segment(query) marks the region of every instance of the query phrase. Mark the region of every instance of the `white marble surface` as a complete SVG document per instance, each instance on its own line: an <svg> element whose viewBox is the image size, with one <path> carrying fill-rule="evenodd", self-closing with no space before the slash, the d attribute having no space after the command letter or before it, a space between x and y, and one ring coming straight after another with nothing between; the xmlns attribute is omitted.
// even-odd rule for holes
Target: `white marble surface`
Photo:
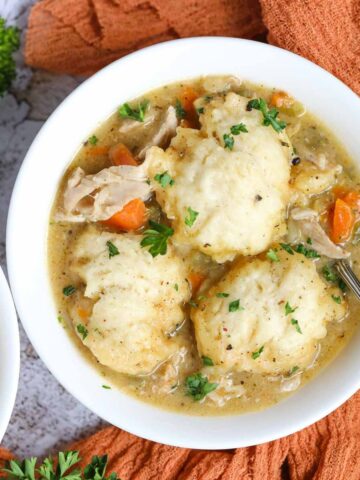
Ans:
<svg viewBox="0 0 360 480"><path fill-rule="evenodd" d="M32 455L40 456L65 446L68 442L86 435L95 430L102 424L101 420L84 407L62 388L40 360L20 326L21 336L21 370L18 394L12 418L2 444L20 457ZM49 115L65 96L79 84L81 80L67 76L58 76L31 70L25 66L20 52L17 57L18 77L10 93L0 99L0 264L4 267L6 262L5 253L5 236L7 212L13 185L25 154L34 137ZM37 0L0 0L0 16L4 17L12 24L18 25L24 34L29 8Z"/></svg>

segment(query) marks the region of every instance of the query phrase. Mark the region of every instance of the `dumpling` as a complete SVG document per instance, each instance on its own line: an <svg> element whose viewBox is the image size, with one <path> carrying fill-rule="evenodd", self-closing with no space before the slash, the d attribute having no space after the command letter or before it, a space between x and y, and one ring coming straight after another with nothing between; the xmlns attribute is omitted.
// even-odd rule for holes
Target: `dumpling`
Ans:
<svg viewBox="0 0 360 480"><path fill-rule="evenodd" d="M93 307L85 323L87 334L83 342L97 358L100 363L116 371L133 375L140 375L150 373L162 362L166 360L181 348L176 337L170 334L185 320L182 305L191 298L184 265L181 259L175 256L169 244L167 255L153 258L149 252L140 246L141 236L101 232L90 226L79 237L75 246L72 263L72 271L78 274L85 284L84 296L93 300ZM119 253L109 257L109 245L115 254L114 246ZM72 315L75 326L79 323L76 315Z"/></svg>
<svg viewBox="0 0 360 480"><path fill-rule="evenodd" d="M326 286L320 278L313 261L298 253L290 254L282 250L277 253L279 261L259 258L247 261L243 259L237 262L220 282L211 288L197 308L192 309L191 316L194 323L198 349L200 354L211 358L215 365L220 365L230 370L272 374L286 373L295 367L306 368L316 357L318 341L326 335L326 322L339 320L346 314L346 303L338 289Z"/></svg>
<svg viewBox="0 0 360 480"><path fill-rule="evenodd" d="M285 233L285 212L289 197L290 159L291 145L285 133L277 133L272 127L264 126L262 114L258 110L246 111L248 99L231 92L224 96L216 97L204 106L204 111L200 116L201 130L179 128L167 151L153 146L147 153L146 162L149 178L157 199L175 229L174 242L188 245L209 255L218 262L232 260L237 254L252 255L259 253ZM243 123L248 131L232 135L233 143L232 149L224 147L224 135L230 134L231 127ZM160 175L166 172L174 181L163 186L158 180Z"/></svg>

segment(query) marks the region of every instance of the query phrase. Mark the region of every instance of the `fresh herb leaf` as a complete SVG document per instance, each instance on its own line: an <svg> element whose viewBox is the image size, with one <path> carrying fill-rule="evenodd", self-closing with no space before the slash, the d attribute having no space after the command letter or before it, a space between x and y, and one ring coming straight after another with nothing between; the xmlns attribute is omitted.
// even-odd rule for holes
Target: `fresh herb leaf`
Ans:
<svg viewBox="0 0 360 480"><path fill-rule="evenodd" d="M199 114L203 114L205 110L204 111L204 107L199 107L201 108L197 108L197 113Z"/></svg>
<svg viewBox="0 0 360 480"><path fill-rule="evenodd" d="M341 302L341 298L340 296L336 296L332 294L331 296L335 303L340 304Z"/></svg>
<svg viewBox="0 0 360 480"><path fill-rule="evenodd" d="M302 331L299 324L298 320L297 320L294 318L291 319L291 323L294 327L295 326L296 331L301 334L302 334Z"/></svg>
<svg viewBox="0 0 360 480"><path fill-rule="evenodd" d="M6 26L6 22L5 19L0 17L0 97L4 96L10 87L12 82L16 77L16 65L12 55L20 47L20 32L18 28L13 26Z"/></svg>
<svg viewBox="0 0 360 480"><path fill-rule="evenodd" d="M106 245L108 248L109 258L112 258L114 256L119 255L119 253L120 253L118 249L111 241L107 241L106 244Z"/></svg>
<svg viewBox="0 0 360 480"><path fill-rule="evenodd" d="M98 139L96 135L93 135L89 137L88 142L89 143L92 145L96 145L98 141Z"/></svg>
<svg viewBox="0 0 360 480"><path fill-rule="evenodd" d="M303 244L298 244L297 246L296 244L295 251L298 253L302 254L307 258L311 258L315 259L316 258L320 258L320 256L314 249L308 248Z"/></svg>
<svg viewBox="0 0 360 480"><path fill-rule="evenodd" d="M229 312L233 312L245 310L243 309L245 308L240 305L240 298L229 303L228 310Z"/></svg>
<svg viewBox="0 0 360 480"><path fill-rule="evenodd" d="M186 116L186 112L182 105L182 104L179 99L176 99L175 107L176 113L176 115L179 120L184 119Z"/></svg>
<svg viewBox="0 0 360 480"><path fill-rule="evenodd" d="M212 366L214 365L213 360L209 357L205 356L201 356L202 360L204 366Z"/></svg>
<svg viewBox="0 0 360 480"><path fill-rule="evenodd" d="M136 108L132 108L128 103L124 103L119 109L118 112L121 118L128 118L141 122L143 122L145 118L145 114L147 109L149 105L149 101L147 100L143 100Z"/></svg>
<svg viewBox="0 0 360 480"><path fill-rule="evenodd" d="M192 227L196 219L199 214L199 212L195 211L190 207L187 208L188 215L189 216L185 217L185 223L188 227Z"/></svg>
<svg viewBox="0 0 360 480"><path fill-rule="evenodd" d="M69 285L63 288L63 294L66 296L70 296L75 293L76 289L77 288L72 285Z"/></svg>
<svg viewBox="0 0 360 480"><path fill-rule="evenodd" d="M292 308L289 303L290 302L286 302L285 307L285 315L287 315L291 313L295 312L295 310L299 307Z"/></svg>
<svg viewBox="0 0 360 480"><path fill-rule="evenodd" d="M309 236L306 241L307 244L312 245L312 240Z"/></svg>
<svg viewBox="0 0 360 480"><path fill-rule="evenodd" d="M191 396L195 401L199 401L203 399L208 394L213 391L218 387L218 383L210 383L207 377L198 372L187 377L185 381L186 395Z"/></svg>
<svg viewBox="0 0 360 480"><path fill-rule="evenodd" d="M273 262L279 262L280 260L277 254L277 250L275 249L269 249L269 250L266 255L268 259L272 261Z"/></svg>
<svg viewBox="0 0 360 480"><path fill-rule="evenodd" d="M83 324L79 323L76 328L78 332L82 337L83 341L88 335L88 331L86 327Z"/></svg>
<svg viewBox="0 0 360 480"><path fill-rule="evenodd" d="M339 278L337 274L334 270L331 264L327 264L322 268L322 272L325 279L329 282L336 282Z"/></svg>
<svg viewBox="0 0 360 480"><path fill-rule="evenodd" d="M284 250L288 253L292 255L294 255L293 249L292 248L290 244L282 243L280 243L281 248Z"/></svg>
<svg viewBox="0 0 360 480"><path fill-rule="evenodd" d="M347 288L347 286L345 282L344 282L342 278L339 278L338 281L338 287L343 291L341 292L346 292Z"/></svg>
<svg viewBox="0 0 360 480"><path fill-rule="evenodd" d="M161 188L166 188L169 184L169 186L173 186L175 182L172 178L168 173L168 171L164 171L163 173L154 175L154 179L163 187Z"/></svg>
<svg viewBox="0 0 360 480"><path fill-rule="evenodd" d="M174 288L177 292L179 289L178 284L176 284L178 283L174 284Z"/></svg>
<svg viewBox="0 0 360 480"><path fill-rule="evenodd" d="M145 247L149 246L149 252L154 258L158 255L165 255L167 251L167 244L169 237L173 235L174 230L166 225L157 223L150 219L149 224L151 228L144 231L143 236L141 243L140 242L141 247Z"/></svg>
<svg viewBox="0 0 360 480"><path fill-rule="evenodd" d="M250 111L253 109L259 110L263 115L263 125L267 126L271 125L276 132L281 132L286 126L285 122L278 119L277 117L279 113L277 109L273 108L269 109L268 108L267 104L264 99L260 98L258 99L254 99L249 101L247 105L247 110Z"/></svg>
<svg viewBox="0 0 360 480"><path fill-rule="evenodd" d="M112 388L108 385L102 385L102 388L106 389L110 389Z"/></svg>
<svg viewBox="0 0 360 480"><path fill-rule="evenodd" d="M225 298L229 297L230 294L225 292L218 292L217 294L216 292L216 297L221 298Z"/></svg>
<svg viewBox="0 0 360 480"><path fill-rule="evenodd" d="M239 135L241 132L248 133L248 131L246 125L243 123L239 123L239 124L231 126L230 130L231 134L235 135Z"/></svg>
<svg viewBox="0 0 360 480"><path fill-rule="evenodd" d="M257 360L255 359L259 358L262 353L263 353L264 349L264 345L260 347L260 349L254 352L252 352L252 359Z"/></svg>
<svg viewBox="0 0 360 480"><path fill-rule="evenodd" d="M223 136L224 144L224 148L226 148L230 150L233 150L234 143L234 139L232 135L228 134L224 134Z"/></svg>
<svg viewBox="0 0 360 480"><path fill-rule="evenodd" d="M297 366L293 366L290 370L288 374L288 376L291 376L296 373L299 369L299 367Z"/></svg>

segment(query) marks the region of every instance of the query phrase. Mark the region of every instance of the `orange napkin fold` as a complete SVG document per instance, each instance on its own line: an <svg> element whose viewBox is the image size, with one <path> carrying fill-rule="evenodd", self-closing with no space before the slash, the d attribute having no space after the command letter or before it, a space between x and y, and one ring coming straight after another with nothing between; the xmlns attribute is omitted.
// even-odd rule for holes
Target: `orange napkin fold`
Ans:
<svg viewBox="0 0 360 480"><path fill-rule="evenodd" d="M267 29L269 42L302 55L335 74L355 91L360 94L360 0L250 0L42 0L35 4L30 13L25 49L26 62L31 66L61 73L88 75L126 54L145 46L176 38L206 35L218 35L262 39Z"/></svg>

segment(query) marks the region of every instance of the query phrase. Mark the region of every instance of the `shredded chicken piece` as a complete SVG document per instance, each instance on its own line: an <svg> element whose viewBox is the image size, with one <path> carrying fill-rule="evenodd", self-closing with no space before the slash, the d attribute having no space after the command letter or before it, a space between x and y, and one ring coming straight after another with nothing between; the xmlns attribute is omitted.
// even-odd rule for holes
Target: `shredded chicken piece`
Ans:
<svg viewBox="0 0 360 480"><path fill-rule="evenodd" d="M113 215L120 210L128 203L135 198L139 198L145 201L150 197L151 192L150 187L147 183L146 166L143 164L137 167L131 166L115 166L104 169L93 175L86 175L83 169L79 167L72 172L63 196L63 209L54 216L57 221L81 222L89 221L94 222L108 219Z"/></svg>
<svg viewBox="0 0 360 480"><path fill-rule="evenodd" d="M160 146L162 145L173 136L175 135L178 122L175 109L173 106L169 106L164 116L163 120L159 129L147 143L139 152L137 156L141 160L145 158L147 150L153 146Z"/></svg>
<svg viewBox="0 0 360 480"><path fill-rule="evenodd" d="M119 132L122 133L128 133L133 130L150 125L155 119L156 117L156 112L152 109L146 114L143 122L140 122L136 120L130 119L126 119L122 122L120 127L119 128Z"/></svg>
<svg viewBox="0 0 360 480"><path fill-rule="evenodd" d="M318 221L318 216L317 212L311 209L306 209L294 208L291 212L291 218L296 222L305 238L311 238L312 242L312 246L317 252L330 258L339 259L346 258L351 254L339 246L333 243L323 230Z"/></svg>
<svg viewBox="0 0 360 480"><path fill-rule="evenodd" d="M164 363L149 377L152 383L151 391L155 394L168 394L174 390L179 384L179 380L180 366L184 361L188 351L185 347L182 347L174 354Z"/></svg>
<svg viewBox="0 0 360 480"><path fill-rule="evenodd" d="M220 369L216 367L208 367L202 369L204 375L208 377L209 381L213 383L213 382L218 384L217 388L208 394L202 401L209 400L215 403L218 407L222 407L230 400L234 398L238 398L242 396L246 391L244 387L240 384L235 384L232 373L225 373Z"/></svg>

